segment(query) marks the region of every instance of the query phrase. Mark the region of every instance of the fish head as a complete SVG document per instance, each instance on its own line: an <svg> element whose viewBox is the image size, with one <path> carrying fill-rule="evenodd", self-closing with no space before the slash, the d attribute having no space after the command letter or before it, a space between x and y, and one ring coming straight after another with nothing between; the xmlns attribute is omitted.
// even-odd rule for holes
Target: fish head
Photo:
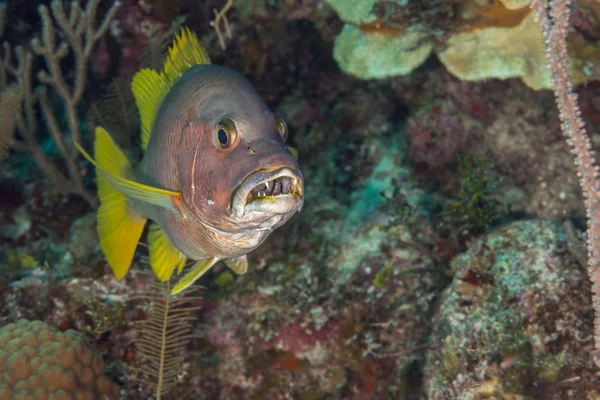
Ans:
<svg viewBox="0 0 600 400"><path fill-rule="evenodd" d="M275 116L250 83L241 75L224 67L210 66L214 72L210 79L204 86L197 105L191 108L186 122L183 126L178 154L182 198L198 219L211 228L220 232L238 233L242 230L271 230L284 223L303 206L304 179L298 164L285 143L288 134L285 122Z"/></svg>

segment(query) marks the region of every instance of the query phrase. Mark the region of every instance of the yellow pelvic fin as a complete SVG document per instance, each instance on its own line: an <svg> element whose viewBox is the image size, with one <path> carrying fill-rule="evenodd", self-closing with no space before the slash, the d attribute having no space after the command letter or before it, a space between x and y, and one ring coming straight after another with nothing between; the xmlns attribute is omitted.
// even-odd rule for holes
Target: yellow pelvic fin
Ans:
<svg viewBox="0 0 600 400"><path fill-rule="evenodd" d="M131 264L137 245L147 219L140 216L131 210L127 197L112 184L113 180L126 179L121 176L129 166L127 158L103 128L96 128L95 154L97 161L95 162L79 144L75 143L76 147L97 167L97 187L100 206L97 215L97 230L99 238L100 246L117 279L121 279L127 272Z"/></svg>
<svg viewBox="0 0 600 400"><path fill-rule="evenodd" d="M106 130L101 127L97 127L95 131L96 135L95 146L95 151L96 161L77 143L74 144L80 152L96 167L98 177L100 177L110 185L115 190L130 198L163 207L175 213L179 217L185 218L185 215L180 193L145 185L132 180L128 179L123 176L129 168L128 160L112 139ZM100 179L98 184L100 187Z"/></svg>
<svg viewBox="0 0 600 400"><path fill-rule="evenodd" d="M232 270L237 274L239 275L243 275L247 272L249 263L246 255L241 256L236 258L232 258L224 260L224 263Z"/></svg>
<svg viewBox="0 0 600 400"><path fill-rule="evenodd" d="M141 132L141 147L145 152L150 137L152 128L159 108L164 98L168 92L171 86L162 75L151 69L142 69L134 75L132 82L132 91L140 114Z"/></svg>
<svg viewBox="0 0 600 400"><path fill-rule="evenodd" d="M175 294L180 292L184 290L191 285L198 279L203 275L215 264L220 260L214 257L207 260L201 260L196 262L191 268L189 272L185 274L173 288L170 294Z"/></svg>
<svg viewBox="0 0 600 400"><path fill-rule="evenodd" d="M175 268L177 268L178 273L182 270L186 260L186 256L175 247L167 235L156 223L151 224L148 232L149 252L150 264L159 281L164 281L170 278Z"/></svg>
<svg viewBox="0 0 600 400"><path fill-rule="evenodd" d="M201 44L197 36L189 28L184 27L174 40L172 46L169 50L169 54L163 67L163 71L161 75L172 85L185 72L193 66L210 63L209 55Z"/></svg>
<svg viewBox="0 0 600 400"><path fill-rule="evenodd" d="M297 149L294 148L290 146L287 146L288 151L290 151L290 152L294 158L294 159L298 160L298 153Z"/></svg>

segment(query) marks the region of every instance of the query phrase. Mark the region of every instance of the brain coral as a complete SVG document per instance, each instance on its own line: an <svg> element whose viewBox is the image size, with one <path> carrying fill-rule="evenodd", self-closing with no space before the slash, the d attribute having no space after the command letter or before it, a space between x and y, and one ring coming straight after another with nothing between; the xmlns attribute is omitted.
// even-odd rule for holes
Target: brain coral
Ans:
<svg viewBox="0 0 600 400"><path fill-rule="evenodd" d="M76 331L61 332L40 321L21 320L0 329L0 400L26 400L46 399L101 400L119 398L119 387L108 379L104 374L104 366L102 358L89 347Z"/></svg>

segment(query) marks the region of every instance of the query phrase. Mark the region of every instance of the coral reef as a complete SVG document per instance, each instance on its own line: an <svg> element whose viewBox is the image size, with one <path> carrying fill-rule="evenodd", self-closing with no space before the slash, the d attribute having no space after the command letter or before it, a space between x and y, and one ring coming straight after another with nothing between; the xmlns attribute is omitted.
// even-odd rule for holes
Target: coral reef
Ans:
<svg viewBox="0 0 600 400"><path fill-rule="evenodd" d="M423 72L423 84L415 90L402 80L394 82L395 88L403 100L411 104L412 112L407 121L406 133L410 146L410 157L417 163L415 173L430 184L434 182L441 191L453 198L459 193L460 183L457 179L459 155L465 157L477 157L487 159L502 179L495 194L508 208L511 213L519 213L547 218L566 217L577 213L581 208L581 198L574 165L570 160L569 150L558 128L558 116L550 93L533 91L519 81L475 83L458 81L445 72ZM586 115L593 115L593 107ZM591 87L588 93L597 93ZM405 96L405 92L410 93L412 97Z"/></svg>
<svg viewBox="0 0 600 400"><path fill-rule="evenodd" d="M440 307L435 316L432 351L428 353L425 369L425 383L429 399L530 398L560 399L567 398L597 398L597 378L592 370L590 353L593 349L591 304L585 300L590 296L590 286L584 270L570 253L566 235L561 227L546 221L525 221L507 225L469 244L468 250L454 259L451 264L453 279L442 295Z"/></svg>
<svg viewBox="0 0 600 400"><path fill-rule="evenodd" d="M111 16L105 34L98 38L85 64L76 64L69 54L59 63L70 90L80 65L86 76L75 117L82 145L89 149L95 124L110 125L116 140L132 158L139 156L139 121L131 106L128 77L140 68L161 64L165 43L183 20L198 35L214 62L244 73L274 112L289 126L288 144L296 148L305 183L305 208L249 256L249 273L237 277L219 263L200 280L200 297L166 305L172 298L155 295L156 284L149 272L145 235L135 254L131 273L117 282L98 246L95 211L88 202L44 176L31 156L0 138L0 225L0 332L22 319L44 321L31 324L59 337L88 342L105 362L93 375L120 387L119 398L127 400L163 399L532 399L600 399L598 374L593 357L593 313L583 230L586 215L573 158L561 132L559 114L551 93L541 33L526 2L520 0L402 1L359 0L209 1L126 0ZM574 4L568 38L570 71L578 85L581 112L594 150L600 149L600 85L597 80L598 1L581 0ZM36 0L31 12L7 2L3 39L33 55L28 38L40 34ZM41 102L35 102L29 112L25 101L21 117L30 112L39 149L70 184L70 167L45 120ZM68 155L74 138L63 98L49 85L46 96ZM180 336L164 337L161 322L182 313L188 318ZM96 183L90 165L74 160L83 188L92 194ZM0 89L1 113L11 113L11 71ZM114 3L98 2L96 27ZM56 46L68 39L53 19ZM168 347L168 339L174 340L174 351L163 359L153 357ZM18 142L26 139L18 129L3 125ZM153 346L143 348L147 332L154 334ZM166 384L158 385L160 372L168 371ZM43 56L31 68L45 68ZM32 85L43 85L32 72Z"/></svg>

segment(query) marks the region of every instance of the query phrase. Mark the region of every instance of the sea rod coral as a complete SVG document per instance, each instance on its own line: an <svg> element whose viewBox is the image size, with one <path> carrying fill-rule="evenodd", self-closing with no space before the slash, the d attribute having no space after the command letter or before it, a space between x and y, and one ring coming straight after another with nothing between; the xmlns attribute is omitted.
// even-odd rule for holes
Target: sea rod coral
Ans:
<svg viewBox="0 0 600 400"><path fill-rule="evenodd" d="M569 25L570 9L570 0L552 1L550 13L546 8L546 2L542 0L532 0L531 5L536 11L538 20L543 30L549 67L552 72L552 81L561 121L561 126L573 153L576 157L577 173L579 177L582 190L585 194L585 205L588 222L587 237L588 253L588 272L592 282L593 302L596 315L595 323L596 363L600 368L600 177L594 157L591 151L591 143L582 120L578 104L578 97L573 88L573 84L567 68L567 44L566 39Z"/></svg>

